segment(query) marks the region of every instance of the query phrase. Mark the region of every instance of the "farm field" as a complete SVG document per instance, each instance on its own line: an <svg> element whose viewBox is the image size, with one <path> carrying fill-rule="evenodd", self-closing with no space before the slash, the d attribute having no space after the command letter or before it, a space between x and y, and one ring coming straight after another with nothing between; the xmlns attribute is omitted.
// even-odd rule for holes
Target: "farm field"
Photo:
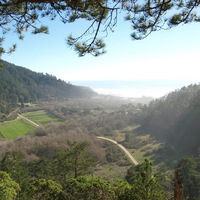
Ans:
<svg viewBox="0 0 200 200"><path fill-rule="evenodd" d="M17 119L19 120L8 121L1 124L0 125L0 138L10 139L14 139L20 136L27 134L30 130L34 130L36 127L25 119ZM62 121L58 118L54 116L47 111L43 110L38 110L40 111L36 111L25 113L24 112L23 116L36 123L40 125L45 126L49 124L52 121L60 123L62 123Z"/></svg>
<svg viewBox="0 0 200 200"><path fill-rule="evenodd" d="M38 110L40 111L36 111L24 113L21 115L36 123L40 125L46 126L47 125L52 121L56 122L61 123L61 120L58 118L49 113L48 111L44 110Z"/></svg>
<svg viewBox="0 0 200 200"><path fill-rule="evenodd" d="M22 120L16 120L10 121L0 124L0 131L3 138L10 139L14 139L18 137L19 136L21 136L27 134L29 131L34 129L35 127L29 123L28 123L24 120L20 119Z"/></svg>

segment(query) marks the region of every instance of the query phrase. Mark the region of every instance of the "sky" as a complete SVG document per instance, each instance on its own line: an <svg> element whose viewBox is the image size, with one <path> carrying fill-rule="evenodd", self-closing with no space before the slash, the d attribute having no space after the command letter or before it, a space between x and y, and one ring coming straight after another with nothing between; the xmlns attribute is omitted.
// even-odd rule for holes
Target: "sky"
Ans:
<svg viewBox="0 0 200 200"><path fill-rule="evenodd" d="M73 24L63 24L58 18L54 21L44 20L44 24L49 27L49 35L32 35L28 29L23 41L18 40L16 33L9 33L6 37L4 46L10 46L10 44L17 43L17 47L16 51L10 55L3 55L1 58L16 65L25 67L33 71L51 74L62 80L69 82L84 85L87 81L87 85L99 91L110 92L115 89L114 93L120 93L119 90L125 90L125 87L112 88L97 86L92 86L93 81L99 81L99 85L103 81L113 81L113 85L117 81L121 82L126 81L141 83L145 83L149 86L136 96L147 95L151 95L149 83L152 81L158 86L164 83L165 87L158 89L152 93L152 96L159 97L170 91L182 86L186 86L190 84L199 83L200 73L199 59L200 51L200 25L197 23L182 25L167 31L160 31L153 33L143 40L137 41L132 40L130 34L132 33L131 24L124 21L122 17L119 17L119 20L113 32L109 32L108 36L104 40L106 43L106 49L107 53L98 57L94 57L90 54L80 58L75 51L67 46L66 39L69 34L73 33L77 36L84 32L87 25L85 21L80 21ZM129 84L126 93L130 95L131 89Z"/></svg>

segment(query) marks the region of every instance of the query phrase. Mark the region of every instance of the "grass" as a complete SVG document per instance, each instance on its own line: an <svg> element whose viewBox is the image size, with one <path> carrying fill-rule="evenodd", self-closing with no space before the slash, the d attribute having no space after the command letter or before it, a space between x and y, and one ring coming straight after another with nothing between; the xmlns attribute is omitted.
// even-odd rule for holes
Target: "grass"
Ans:
<svg viewBox="0 0 200 200"><path fill-rule="evenodd" d="M0 131L0 138L4 138L2 134L1 133Z"/></svg>
<svg viewBox="0 0 200 200"><path fill-rule="evenodd" d="M128 168L130 168L130 166L120 166L113 164L108 164L106 165L102 165L97 171L97 168L94 172L94 176L103 178L103 179L107 180L116 179L121 178L119 179L124 179L125 176Z"/></svg>
<svg viewBox="0 0 200 200"><path fill-rule="evenodd" d="M154 156L152 152L152 151L157 149L163 144L159 143L155 143L154 141L151 141L151 142L145 145L140 148L132 150L131 149L132 154L139 163L143 162L145 158L149 158L148 159L153 161L153 158L152 157Z"/></svg>
<svg viewBox="0 0 200 200"><path fill-rule="evenodd" d="M152 139L150 135L145 135L140 136L136 135L134 136L139 139L141 143L143 143L144 144L135 149L128 149L136 160L140 163L142 163L144 160L146 158L154 162L152 163L155 164L154 160L155 156L154 151L158 149L162 146L162 143L156 141Z"/></svg>
<svg viewBox="0 0 200 200"><path fill-rule="evenodd" d="M32 112L24 113L23 116L36 123L40 125L43 125L44 126L48 124L52 121L54 121L60 123L61 121L60 119L54 116L47 111L45 110L41 110Z"/></svg>
<svg viewBox="0 0 200 200"><path fill-rule="evenodd" d="M110 138L115 140L119 142L120 142L124 141L125 137L125 133L129 133L130 132L132 133L134 130L135 129L139 127L138 125L134 125L132 126L128 126L123 129L119 130L115 130L112 132L113 138Z"/></svg>
<svg viewBox="0 0 200 200"><path fill-rule="evenodd" d="M3 138L10 139L14 139L18 137L19 136L21 136L27 134L28 131L29 133L29 131L34 129L35 127L28 123L27 123L23 120L12 120L14 121L9 121L2 124L0 124L0 128L1 136L2 134Z"/></svg>

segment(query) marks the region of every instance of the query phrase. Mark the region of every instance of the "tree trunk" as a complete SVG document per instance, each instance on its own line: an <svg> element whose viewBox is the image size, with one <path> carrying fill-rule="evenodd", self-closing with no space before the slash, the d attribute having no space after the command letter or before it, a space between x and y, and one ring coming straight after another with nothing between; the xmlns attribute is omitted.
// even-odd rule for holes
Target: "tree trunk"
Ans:
<svg viewBox="0 0 200 200"><path fill-rule="evenodd" d="M183 186L181 180L178 176L178 172L176 169L175 174L174 189L174 200L183 200Z"/></svg>

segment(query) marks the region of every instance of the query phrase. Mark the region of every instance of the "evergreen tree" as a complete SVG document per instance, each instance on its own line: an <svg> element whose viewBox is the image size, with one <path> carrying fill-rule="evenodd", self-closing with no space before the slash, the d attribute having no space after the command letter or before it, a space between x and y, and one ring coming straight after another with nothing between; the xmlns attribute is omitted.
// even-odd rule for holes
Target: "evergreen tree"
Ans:
<svg viewBox="0 0 200 200"><path fill-rule="evenodd" d="M10 175L5 172L1 171L0 172L0 198L3 200L11 200L16 199L16 197L18 193L20 190L19 184L18 184L10 178Z"/></svg>
<svg viewBox="0 0 200 200"><path fill-rule="evenodd" d="M59 200L62 192L62 186L59 184L51 180L40 179L36 179L32 184L29 190L28 197L29 200Z"/></svg>
<svg viewBox="0 0 200 200"><path fill-rule="evenodd" d="M11 178L19 185L21 189L21 193L19 195L20 199L22 199L27 196L27 191L30 185L29 172L24 161L20 152L15 152L11 153L7 153L4 157L0 163L0 170L4 171L10 174Z"/></svg>
<svg viewBox="0 0 200 200"><path fill-rule="evenodd" d="M164 0L134 0L136 1L128 0L127 1L121 0L117 1L113 0L90 0L68 1L63 0L54 2L49 0L10 0L6 1L0 0L0 26L4 35L11 30L18 34L20 39L24 38L23 32L31 30L33 34L48 33L48 28L40 23L40 18L44 17L53 20L58 16L62 21L64 23L72 23L79 19L83 19L90 22L90 24L86 31L85 31L77 37L70 35L68 38L67 43L71 46L73 46L80 56L90 53L96 56L105 52L105 44L99 37L99 33L106 32L109 30L113 31L113 29L117 23L118 12L124 13L126 21L130 21L133 28L133 33L130 35L137 40L147 37L151 33L163 29L168 29L177 25L200 21L200 17L197 12L200 4L198 0L187 0L183 1L179 0L172 0L168 1ZM10 53L14 51L17 45L13 45L10 49L6 50L2 45L3 41L3 36L0 39L0 55L3 53ZM87 34L92 33L92 39L88 39ZM86 37L85 41L80 41L84 35Z"/></svg>
<svg viewBox="0 0 200 200"><path fill-rule="evenodd" d="M63 150L59 152L58 151L57 157L55 161L57 168L58 173L61 178L60 180L65 181L67 178L72 177L76 178L79 176L90 173L89 172L89 170L93 165L94 167L94 160L87 152L86 154L86 149L89 145L89 143L87 142L82 142L77 144L76 142L72 142L68 140L67 142L69 146L70 147L66 150Z"/></svg>
<svg viewBox="0 0 200 200"><path fill-rule="evenodd" d="M132 187L131 192L132 199L137 200L162 200L166 199L164 196L161 186L159 182L159 178L157 174L153 174L152 171L152 164L149 160L145 159L145 161L141 164L135 166L135 165L128 169L126 177L127 181L131 184Z"/></svg>
<svg viewBox="0 0 200 200"><path fill-rule="evenodd" d="M108 182L99 178L77 177L79 178L74 178L67 180L64 187L64 191L65 197L64 199L69 200L78 200L76 199L85 200L92 200L96 199L97 200L101 200L105 199L108 200L112 200L116 199L115 196L115 194L112 188L108 183Z"/></svg>
<svg viewBox="0 0 200 200"><path fill-rule="evenodd" d="M179 173L179 175L183 184L184 190L184 195L185 199L199 200L200 198L200 172L198 168L198 163L194 158L186 157L182 157L178 162L176 166L176 168Z"/></svg>

